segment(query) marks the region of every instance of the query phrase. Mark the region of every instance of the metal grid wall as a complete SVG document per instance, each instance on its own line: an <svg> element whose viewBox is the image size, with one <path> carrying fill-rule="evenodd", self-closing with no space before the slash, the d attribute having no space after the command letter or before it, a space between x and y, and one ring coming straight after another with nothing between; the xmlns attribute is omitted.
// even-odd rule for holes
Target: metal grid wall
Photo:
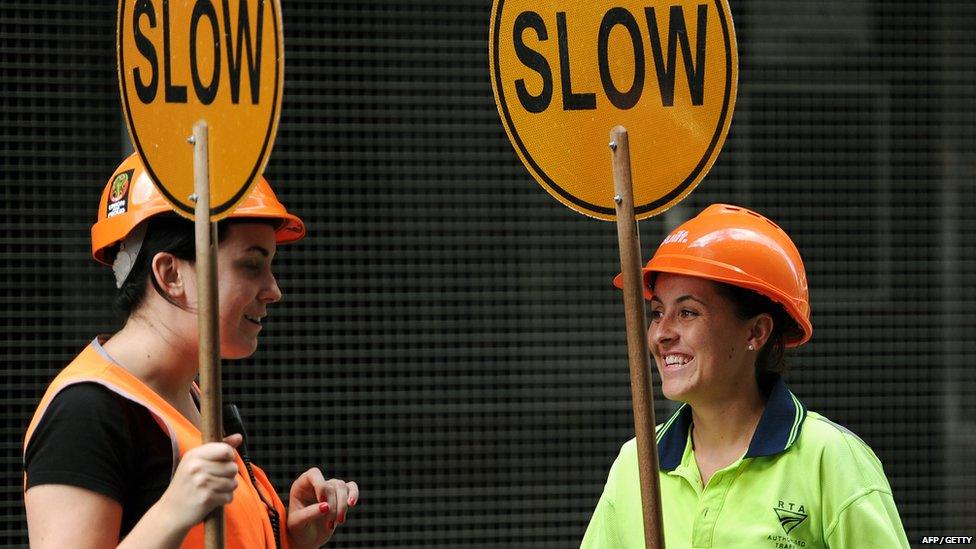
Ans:
<svg viewBox="0 0 976 549"><path fill-rule="evenodd" d="M33 409L53 375L94 336L93 326L111 326L110 290L115 286L91 260L86 238L98 200L98 181L104 181L119 162L121 112L114 66L115 6L107 3L5 1L0 12L0 281L0 302L4 311L0 320L0 367L3 383L0 411L0 444L3 481L0 485L0 546L27 545L23 506L22 440Z"/></svg>
<svg viewBox="0 0 976 549"><path fill-rule="evenodd" d="M280 134L267 173L282 199L308 222L310 237L281 251L276 262L285 300L274 308L259 352L251 360L224 365L228 398L241 405L256 457L282 491L309 464L361 483L364 502L333 542L338 547L572 547L577 545L618 447L632 434L621 299L608 280L617 270L615 228L567 211L530 180L506 139L493 104L487 69L488 2L299 2L284 2L287 72ZM975 380L968 366L976 359L973 151L976 50L968 37L976 16L968 3L752 1L731 2L740 46L740 96L726 148L700 188L674 211L641 224L646 258L667 228L716 200L751 206L780 222L797 241L810 273L816 331L813 342L794 355L793 388L808 405L858 432L883 459L910 537L972 533L976 482L972 475ZM11 2L0 13L2 197L0 264L3 280L3 482L0 545L26 544L20 488L20 438L45 383L97 332L111 331L112 276L89 261L87 235L101 186L124 150L114 70L114 4ZM658 417L670 407L658 396Z"/></svg>

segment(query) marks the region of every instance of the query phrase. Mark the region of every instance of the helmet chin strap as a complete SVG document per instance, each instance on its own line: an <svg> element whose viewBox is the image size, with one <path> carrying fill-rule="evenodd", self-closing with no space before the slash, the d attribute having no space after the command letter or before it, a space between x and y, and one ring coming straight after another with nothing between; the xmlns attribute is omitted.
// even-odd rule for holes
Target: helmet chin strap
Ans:
<svg viewBox="0 0 976 549"><path fill-rule="evenodd" d="M112 268L115 275L117 288L121 288L135 264L137 258L142 247L147 227L145 223L140 223L128 234L122 242L119 250L113 263Z"/></svg>

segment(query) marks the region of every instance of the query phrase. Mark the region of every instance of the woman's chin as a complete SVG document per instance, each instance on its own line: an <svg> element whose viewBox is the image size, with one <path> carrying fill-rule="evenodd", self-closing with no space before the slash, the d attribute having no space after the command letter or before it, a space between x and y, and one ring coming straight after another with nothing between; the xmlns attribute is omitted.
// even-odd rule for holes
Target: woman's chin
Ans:
<svg viewBox="0 0 976 549"><path fill-rule="evenodd" d="M256 339L249 344L242 342L236 342L232 344L223 344L221 350L221 358L227 360L235 360L247 358L254 354L258 345Z"/></svg>
<svg viewBox="0 0 976 549"><path fill-rule="evenodd" d="M686 402L693 388L686 380L666 380L662 385L662 393L668 400Z"/></svg>

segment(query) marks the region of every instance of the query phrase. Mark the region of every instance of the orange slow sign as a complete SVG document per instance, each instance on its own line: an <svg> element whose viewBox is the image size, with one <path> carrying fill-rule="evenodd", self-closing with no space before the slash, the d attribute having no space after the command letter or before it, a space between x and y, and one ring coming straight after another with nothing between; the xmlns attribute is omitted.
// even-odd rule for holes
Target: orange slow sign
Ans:
<svg viewBox="0 0 976 549"><path fill-rule="evenodd" d="M132 141L161 192L182 216L193 218L194 204L190 199L194 186L193 147L186 143L194 124L202 119L208 122L211 221L229 215L262 173L272 149L279 118L283 78L283 44L278 0L120 0L117 37L119 80L123 106Z"/></svg>
<svg viewBox="0 0 976 549"><path fill-rule="evenodd" d="M611 156L608 150L609 131L618 124L628 128L636 216L643 219L668 209L689 194L707 173L723 145L731 120L737 89L737 52L735 35L727 0L621 0L582 2L578 0L534 1L522 0L495 0L489 44L492 82L496 103L507 133L523 163L542 186L566 206L596 218L612 220L615 214Z"/></svg>

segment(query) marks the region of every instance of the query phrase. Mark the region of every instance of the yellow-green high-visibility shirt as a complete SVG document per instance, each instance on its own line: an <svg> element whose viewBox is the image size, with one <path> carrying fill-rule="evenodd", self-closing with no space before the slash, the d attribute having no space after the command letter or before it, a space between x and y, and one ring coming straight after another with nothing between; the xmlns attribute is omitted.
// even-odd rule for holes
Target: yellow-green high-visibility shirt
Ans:
<svg viewBox="0 0 976 549"><path fill-rule="evenodd" d="M806 408L780 380L773 389L747 451L739 460L716 472L703 487L690 436L691 408L684 404L663 424L658 426L657 439L660 461L660 483L666 548L832 549L906 548L910 547L881 464L874 452L851 431ZM625 442L609 473L608 480L583 539L581 549L644 549L636 440Z"/></svg>

